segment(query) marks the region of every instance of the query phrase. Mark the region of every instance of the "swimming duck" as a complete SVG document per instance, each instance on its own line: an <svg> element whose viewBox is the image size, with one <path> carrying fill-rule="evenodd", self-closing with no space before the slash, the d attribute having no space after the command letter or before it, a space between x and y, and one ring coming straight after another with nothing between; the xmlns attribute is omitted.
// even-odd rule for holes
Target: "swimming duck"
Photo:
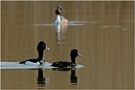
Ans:
<svg viewBox="0 0 135 90"><path fill-rule="evenodd" d="M64 17L60 15L64 12L64 11L62 7L63 6L57 6L57 9L55 11L56 16L54 20L53 21L54 24L64 24L68 23L68 20Z"/></svg>
<svg viewBox="0 0 135 90"><path fill-rule="evenodd" d="M49 49L46 44L42 41L40 41L37 46L38 56L38 58L36 59L30 59L23 61L20 62L20 64L25 64L26 62L39 63L41 66L44 62L43 58L43 54L44 50L49 50Z"/></svg>
<svg viewBox="0 0 135 90"><path fill-rule="evenodd" d="M61 68L65 68L69 67L76 66L76 60L75 60L77 56L82 56L79 54L77 49L72 49L70 53L71 62L65 61L61 61L55 62L50 66Z"/></svg>

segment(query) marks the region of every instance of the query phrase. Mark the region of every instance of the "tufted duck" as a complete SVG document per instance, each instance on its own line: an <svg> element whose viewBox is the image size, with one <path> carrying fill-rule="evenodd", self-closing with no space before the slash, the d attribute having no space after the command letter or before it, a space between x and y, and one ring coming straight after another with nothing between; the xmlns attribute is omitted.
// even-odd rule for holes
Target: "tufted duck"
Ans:
<svg viewBox="0 0 135 90"><path fill-rule="evenodd" d="M71 62L66 61L62 61L54 62L51 66L57 67L60 68L67 68L68 66L73 67L71 66L76 66L76 60L75 60L77 56L81 56L78 52L78 50L76 49L72 49L74 50L71 50L70 54Z"/></svg>
<svg viewBox="0 0 135 90"><path fill-rule="evenodd" d="M24 64L28 61L34 63L40 63L40 65L44 63L43 56L44 49L45 50L49 50L49 49L43 41L40 41L37 46L38 56L38 58L36 59L30 59L23 61L20 62L20 64Z"/></svg>

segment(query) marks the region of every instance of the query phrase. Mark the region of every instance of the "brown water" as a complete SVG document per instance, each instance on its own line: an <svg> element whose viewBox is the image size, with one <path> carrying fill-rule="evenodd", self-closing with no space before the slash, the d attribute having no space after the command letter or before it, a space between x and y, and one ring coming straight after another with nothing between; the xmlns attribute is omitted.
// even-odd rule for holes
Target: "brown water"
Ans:
<svg viewBox="0 0 135 90"><path fill-rule="evenodd" d="M62 72L58 71L54 71L51 69L45 69L43 72L43 77L46 79L44 84L37 84L38 70L20 70L16 69L8 70L1 70L1 85L2 89L36 89L40 88L53 89L134 89L134 60L133 55L134 47L134 19L133 15L134 7L133 2L57 2L39 2L35 1L27 2L16 2L9 1L7 2L1 2L1 12L2 18L1 30L2 38L1 36L2 46L1 53L2 51L2 61L20 61L28 59L37 57L36 47L38 42L42 40L46 42L47 45L50 49L50 51L45 51L45 57L47 62L52 62L60 60L70 60L69 54L71 49L77 48L82 56L77 58L77 62L84 65L86 67L74 71L73 69L72 73L77 76L72 79L76 79L75 83L71 82L70 76L71 76L71 71L67 71ZM41 25L36 24L50 24L55 16L54 11L57 5L61 5L65 10L64 16L70 21L85 21L89 22L81 26L69 26L59 35L57 35L55 31L53 26Z"/></svg>

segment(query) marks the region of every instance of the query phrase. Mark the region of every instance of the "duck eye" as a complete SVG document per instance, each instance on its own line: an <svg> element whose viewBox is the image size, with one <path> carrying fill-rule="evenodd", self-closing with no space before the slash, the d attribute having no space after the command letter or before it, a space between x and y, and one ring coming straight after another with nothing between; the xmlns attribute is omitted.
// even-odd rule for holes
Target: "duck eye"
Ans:
<svg viewBox="0 0 135 90"><path fill-rule="evenodd" d="M42 46L45 47L45 45Z"/></svg>

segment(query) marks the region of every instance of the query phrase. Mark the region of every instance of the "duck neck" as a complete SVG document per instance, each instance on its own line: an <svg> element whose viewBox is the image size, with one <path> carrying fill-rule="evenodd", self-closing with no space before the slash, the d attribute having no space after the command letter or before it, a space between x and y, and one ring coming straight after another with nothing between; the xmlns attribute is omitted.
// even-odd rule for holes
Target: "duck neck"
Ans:
<svg viewBox="0 0 135 90"><path fill-rule="evenodd" d="M77 57L71 57L71 63L76 63L76 62L75 58Z"/></svg>
<svg viewBox="0 0 135 90"><path fill-rule="evenodd" d="M43 53L44 51L43 50L39 50L38 53L38 58L37 58L39 61L43 59Z"/></svg>

